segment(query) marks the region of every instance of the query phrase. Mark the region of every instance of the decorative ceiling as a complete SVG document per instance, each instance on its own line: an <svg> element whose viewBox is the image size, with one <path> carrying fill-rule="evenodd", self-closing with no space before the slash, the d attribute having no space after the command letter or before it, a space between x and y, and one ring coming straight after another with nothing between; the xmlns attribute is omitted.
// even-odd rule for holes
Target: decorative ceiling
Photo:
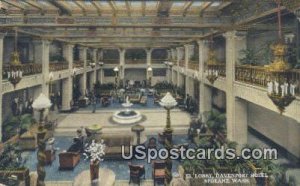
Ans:
<svg viewBox="0 0 300 186"><path fill-rule="evenodd" d="M245 20L249 20L253 14L249 14L243 13L239 16L233 14L230 10L236 8L238 4L245 1L253 3L253 0L245 0L241 1L229 0L208 0L174 1L169 0L159 1L137 1L121 0L109 1L75 0L0 0L0 29L5 32L12 32L17 28L20 33L29 36L39 37L93 47L169 47L181 45L204 37L211 33L215 33L234 28L236 22L243 25L243 18L247 15ZM255 19L262 15L266 17L265 10L270 10L270 14L275 13L276 7L273 0L262 1L254 0L262 4L262 8L258 9Z"/></svg>

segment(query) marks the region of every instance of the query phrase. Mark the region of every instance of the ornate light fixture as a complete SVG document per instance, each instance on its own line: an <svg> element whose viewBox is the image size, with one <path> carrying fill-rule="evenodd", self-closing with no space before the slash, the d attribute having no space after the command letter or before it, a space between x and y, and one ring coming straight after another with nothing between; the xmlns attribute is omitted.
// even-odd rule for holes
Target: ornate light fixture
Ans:
<svg viewBox="0 0 300 186"><path fill-rule="evenodd" d="M171 126L170 111L172 109L177 105L177 102L170 93L171 92L167 92L167 93L161 100L159 104L167 110L167 113L166 126L164 130L165 144L166 149L170 150L172 147L172 136L173 130ZM166 161L166 170L165 168L166 174L166 181L168 185L172 179L172 160L169 158L167 158Z"/></svg>
<svg viewBox="0 0 300 186"><path fill-rule="evenodd" d="M34 101L32 105L33 109L39 111L40 113L40 119L37 134L37 141L38 145L37 158L38 159L37 170L38 177L37 184L38 185L42 186L46 184L44 182L46 174L45 171L45 156L46 140L48 140L44 137L46 137L47 130L44 127L44 116L43 114L46 109L50 108L51 104L52 106L51 102L48 97L41 93L37 99L35 100Z"/></svg>
<svg viewBox="0 0 300 186"><path fill-rule="evenodd" d="M217 67L219 63L217 60L216 56L215 58L215 53L212 48L213 47L211 47L208 52L208 59L206 63L207 67L206 72L205 70L206 77L212 85L219 76L219 73Z"/></svg>
<svg viewBox="0 0 300 186"><path fill-rule="evenodd" d="M104 62L98 62L98 63L99 66L103 66L104 64Z"/></svg>
<svg viewBox="0 0 300 186"><path fill-rule="evenodd" d="M23 72L21 66L21 64L19 58L19 54L17 48L17 29L15 31L15 39L14 52L12 54L10 63L10 67L8 72L6 72L8 76L8 79L10 82L14 87L15 88L16 86L21 80L23 76Z"/></svg>
<svg viewBox="0 0 300 186"><path fill-rule="evenodd" d="M90 62L89 65L90 65L92 69L96 67L96 63L94 62Z"/></svg>
<svg viewBox="0 0 300 186"><path fill-rule="evenodd" d="M284 60L284 58L287 46L283 43L282 39L281 22L281 17L280 2L278 2L278 21L279 33L278 31L279 38L279 42L278 42L271 46L271 48L273 51L274 59L271 64L267 67L267 69L270 73L271 77L271 80L267 85L268 96L277 107L281 115L285 110L285 108L291 104L295 98L295 85L293 85L290 81L289 83L288 75L288 71L290 68L289 64Z"/></svg>

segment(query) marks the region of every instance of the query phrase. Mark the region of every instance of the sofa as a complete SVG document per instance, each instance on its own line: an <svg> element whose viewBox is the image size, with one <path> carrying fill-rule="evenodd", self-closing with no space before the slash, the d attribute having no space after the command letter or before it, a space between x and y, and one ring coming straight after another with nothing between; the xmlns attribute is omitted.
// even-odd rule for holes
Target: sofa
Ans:
<svg viewBox="0 0 300 186"><path fill-rule="evenodd" d="M82 147L83 143L78 138L74 138L74 142L73 143L67 151L59 153L59 168L60 170L65 169L74 169L75 166L79 163L82 150L83 146Z"/></svg>
<svg viewBox="0 0 300 186"><path fill-rule="evenodd" d="M125 148L125 154L128 155L129 155L130 145L134 144L133 143L133 136L131 135L110 135L106 134L101 136L101 137L104 141L105 146L106 144L104 159L122 159L122 147L124 144Z"/></svg>

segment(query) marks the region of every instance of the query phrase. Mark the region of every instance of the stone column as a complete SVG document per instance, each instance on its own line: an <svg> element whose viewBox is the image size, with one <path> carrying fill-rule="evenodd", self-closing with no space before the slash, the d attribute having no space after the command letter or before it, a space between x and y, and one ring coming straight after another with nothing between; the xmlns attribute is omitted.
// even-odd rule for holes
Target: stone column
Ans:
<svg viewBox="0 0 300 186"><path fill-rule="evenodd" d="M151 62L152 59L152 55L151 57L153 49L149 48L147 49L146 50L146 59L147 67L152 65L152 60Z"/></svg>
<svg viewBox="0 0 300 186"><path fill-rule="evenodd" d="M120 48L119 51L120 62L119 63L119 81L123 81L123 86L124 84L125 68L125 57L126 49Z"/></svg>
<svg viewBox="0 0 300 186"><path fill-rule="evenodd" d="M208 48L209 48L207 40L200 40L197 42L199 46L199 75L200 79L199 86L199 113L202 114L207 111L210 111L212 107L212 95L211 88L208 86L204 84L205 75L204 70L205 72L205 63L208 57Z"/></svg>
<svg viewBox="0 0 300 186"><path fill-rule="evenodd" d="M0 80L1 84L0 89L1 96L0 101L0 143L2 140L2 117L3 113L2 108L3 95L2 90L2 82L3 66L3 50L4 46L3 44L4 38L6 34L2 33L0 33L0 71L1 75L0 76Z"/></svg>
<svg viewBox="0 0 300 186"><path fill-rule="evenodd" d="M240 50L245 49L246 45L246 36L244 32L231 31L225 33L224 36L226 39L226 98L227 132L227 138L232 141L243 142L247 141L247 135L239 136L243 138L237 138L237 131L243 133L247 133L247 127L247 122L239 122L239 115L246 114L241 112L245 111L245 109L237 110L241 107L237 105L235 96L234 92L235 70L235 65L239 58ZM246 131L241 131L242 128ZM241 126L245 124L246 126ZM236 113L239 112L239 114Z"/></svg>
<svg viewBox="0 0 300 186"><path fill-rule="evenodd" d="M86 72L87 68L87 48L85 47L80 47L79 50L80 50L79 53L79 57L82 62L83 60L83 66L84 70L82 75L81 75L79 83L80 85L80 91L82 95L85 95L87 87L87 70Z"/></svg>
<svg viewBox="0 0 300 186"><path fill-rule="evenodd" d="M196 43L198 43L199 49L199 75L201 82L205 78L204 74L205 68L205 62L207 61L208 55L208 48L209 50L208 41L206 40L200 40Z"/></svg>
<svg viewBox="0 0 300 186"><path fill-rule="evenodd" d="M50 42L47 40L36 40L33 42L34 46L34 61L37 63L41 63L42 65L43 82L42 83L42 92L45 96L49 97L49 86L52 86L48 83L50 83L49 74L49 60Z"/></svg>
<svg viewBox="0 0 300 186"><path fill-rule="evenodd" d="M211 87L210 87L206 85L202 82L200 82L199 91L199 113L202 114L207 111L211 111L212 107L212 91Z"/></svg>
<svg viewBox="0 0 300 186"><path fill-rule="evenodd" d="M97 57L97 53L98 49L93 49L92 58L93 61L96 65L91 73L91 78L90 76L91 81L90 85L93 90L94 86L92 85L96 84L97 78L97 65L98 67L97 60L98 62Z"/></svg>
<svg viewBox="0 0 300 186"><path fill-rule="evenodd" d="M69 73L68 77L62 80L62 109L60 110L70 110L71 108L71 102L73 98L73 77L71 76L73 68L73 49L74 45L69 44L65 44L63 49L63 53L65 58L68 62L69 68Z"/></svg>
<svg viewBox="0 0 300 186"><path fill-rule="evenodd" d="M179 58L181 57L180 54L181 56L180 52L180 48L177 47L176 50L176 57L177 55L176 59L177 73L177 85L180 86L181 86L180 81L180 74L179 69L180 71L179 67L179 64L181 59Z"/></svg>

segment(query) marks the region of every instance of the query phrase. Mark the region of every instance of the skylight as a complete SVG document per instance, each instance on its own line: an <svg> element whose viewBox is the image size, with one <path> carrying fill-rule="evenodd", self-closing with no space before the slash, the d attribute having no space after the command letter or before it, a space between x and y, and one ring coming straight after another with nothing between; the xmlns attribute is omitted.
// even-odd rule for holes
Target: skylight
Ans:
<svg viewBox="0 0 300 186"><path fill-rule="evenodd" d="M211 4L212 7L216 7L220 5L222 3L218 2L215 2Z"/></svg>

